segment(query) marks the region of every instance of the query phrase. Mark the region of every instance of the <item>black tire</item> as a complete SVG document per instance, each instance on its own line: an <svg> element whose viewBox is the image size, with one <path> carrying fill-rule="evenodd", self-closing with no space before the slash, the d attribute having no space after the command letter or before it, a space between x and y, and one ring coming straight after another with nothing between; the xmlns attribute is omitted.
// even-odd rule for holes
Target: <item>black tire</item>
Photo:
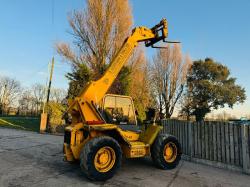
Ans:
<svg viewBox="0 0 250 187"><path fill-rule="evenodd" d="M92 139L87 142L84 146L81 151L80 158L80 166L82 170L89 179L99 181L104 181L112 177L115 173L120 167L121 166L122 154L120 146L116 140L110 137L106 136L101 136ZM95 156L98 151L99 150L104 147L108 147L107 146L112 148L114 150L116 159L115 158L115 162L113 166L109 171L105 172L101 172L96 169L94 162Z"/></svg>
<svg viewBox="0 0 250 187"><path fill-rule="evenodd" d="M181 150L181 146L176 137L170 135L164 134L159 134L153 144L151 148L151 156L152 160L157 167L163 169L172 169L176 167L178 165L181 158L182 151ZM175 145L177 149L177 154L175 159L173 160L175 161L168 162L165 160L164 155L164 149L166 144L169 144L167 143L171 143Z"/></svg>

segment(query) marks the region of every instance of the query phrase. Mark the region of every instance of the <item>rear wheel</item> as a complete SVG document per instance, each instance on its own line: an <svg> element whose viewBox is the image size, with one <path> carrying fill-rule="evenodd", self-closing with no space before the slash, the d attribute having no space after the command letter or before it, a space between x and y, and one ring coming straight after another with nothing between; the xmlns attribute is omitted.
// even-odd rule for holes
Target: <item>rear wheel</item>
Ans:
<svg viewBox="0 0 250 187"><path fill-rule="evenodd" d="M80 159L80 165L82 170L86 175L89 179L101 181L106 180L112 177L120 166L122 157L121 149L117 141L110 137L106 136L101 136L92 139L85 144L81 152Z"/></svg>
<svg viewBox="0 0 250 187"><path fill-rule="evenodd" d="M152 146L151 151L151 155L152 159L156 166L162 169L172 169L176 167L178 165L181 158L181 148L180 144L177 139L173 136L164 134L159 134Z"/></svg>

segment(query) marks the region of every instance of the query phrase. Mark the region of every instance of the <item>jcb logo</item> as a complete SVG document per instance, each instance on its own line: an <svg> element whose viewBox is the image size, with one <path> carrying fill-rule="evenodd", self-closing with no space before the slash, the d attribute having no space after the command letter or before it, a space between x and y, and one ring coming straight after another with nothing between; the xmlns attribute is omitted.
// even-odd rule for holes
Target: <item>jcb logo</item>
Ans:
<svg viewBox="0 0 250 187"><path fill-rule="evenodd" d="M136 150L132 151L133 154L138 156L146 154L145 153L145 151L141 149L140 150Z"/></svg>

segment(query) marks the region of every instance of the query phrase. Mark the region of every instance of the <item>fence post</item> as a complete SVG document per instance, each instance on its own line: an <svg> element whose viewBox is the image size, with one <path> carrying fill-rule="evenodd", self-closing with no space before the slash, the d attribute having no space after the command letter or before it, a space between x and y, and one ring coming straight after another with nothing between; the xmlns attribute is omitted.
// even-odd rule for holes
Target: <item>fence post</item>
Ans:
<svg viewBox="0 0 250 187"><path fill-rule="evenodd" d="M190 157L190 161L192 161L193 153L193 134L192 127L192 123L190 120L188 123L188 152Z"/></svg>
<svg viewBox="0 0 250 187"><path fill-rule="evenodd" d="M248 173L250 172L249 169L249 162L248 147L248 143L247 136L248 138L247 131L247 126L248 125L245 124L241 125L241 133L242 149L242 159L243 171L244 173Z"/></svg>

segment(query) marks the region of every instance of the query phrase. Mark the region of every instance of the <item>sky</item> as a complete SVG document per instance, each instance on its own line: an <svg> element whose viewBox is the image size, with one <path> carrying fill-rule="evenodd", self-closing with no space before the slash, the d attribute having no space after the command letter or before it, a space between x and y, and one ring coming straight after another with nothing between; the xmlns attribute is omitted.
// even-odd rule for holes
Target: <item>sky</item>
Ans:
<svg viewBox="0 0 250 187"><path fill-rule="evenodd" d="M183 53L190 55L193 60L202 59L209 57L225 65L230 69L232 76L237 77L237 83L245 88L248 98L244 104L235 106L233 110L227 108L216 112L226 111L238 116L244 116L250 113L250 23L250 0L190 0L171 0L130 0L132 7L134 19L134 26L143 26L152 27L163 18L167 18L169 33L169 40L180 41L182 46ZM0 74L14 78L20 81L23 86L29 86L37 82L45 84L48 70L48 63L54 55L55 57L55 69L52 86L62 88L67 88L68 82L64 75L70 70L69 65L61 60L54 48L56 42L61 41L72 42L72 37L69 33L70 29L67 18L71 11L84 9L85 4L85 0L45 0L41 1L33 0L0 0ZM150 60L157 50L154 49L146 49L147 56Z"/></svg>

